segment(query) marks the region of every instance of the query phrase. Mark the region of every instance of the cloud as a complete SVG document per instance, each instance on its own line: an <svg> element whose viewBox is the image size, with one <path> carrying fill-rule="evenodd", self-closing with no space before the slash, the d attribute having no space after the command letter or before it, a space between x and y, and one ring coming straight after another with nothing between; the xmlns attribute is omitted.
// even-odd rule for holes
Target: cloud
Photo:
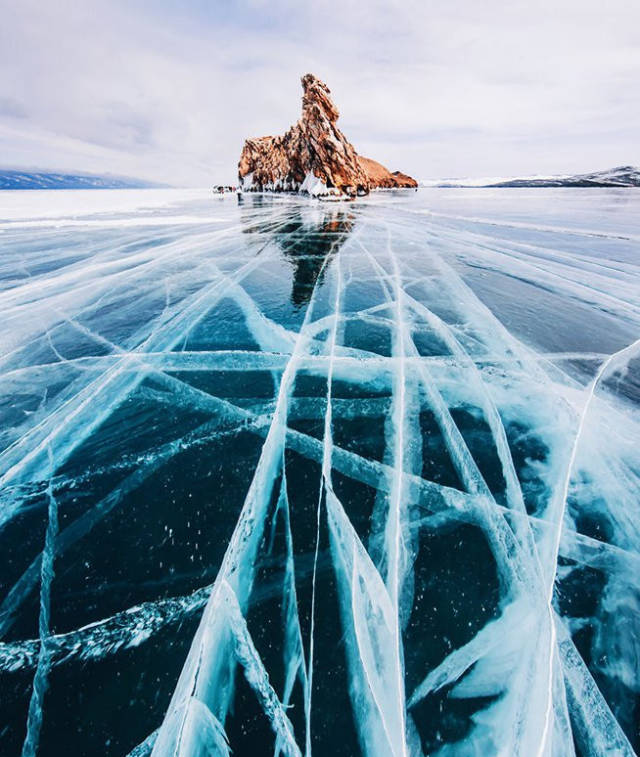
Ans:
<svg viewBox="0 0 640 757"><path fill-rule="evenodd" d="M7 117L13 119L21 119L27 117L27 111L20 102L16 99L8 97L0 97L0 117Z"/></svg>
<svg viewBox="0 0 640 757"><path fill-rule="evenodd" d="M55 3L3 0L0 47L0 163L123 173L179 184L204 184L232 179L244 137L281 132L300 116L300 75L310 70L326 80L342 113L340 126L361 152L420 176L578 171L640 161L637 134L640 130L640 5L634 0L610 0L604 13L600 0L518 1L431 0L395 2L339 0L304 3L281 0L183 0L59 0Z"/></svg>

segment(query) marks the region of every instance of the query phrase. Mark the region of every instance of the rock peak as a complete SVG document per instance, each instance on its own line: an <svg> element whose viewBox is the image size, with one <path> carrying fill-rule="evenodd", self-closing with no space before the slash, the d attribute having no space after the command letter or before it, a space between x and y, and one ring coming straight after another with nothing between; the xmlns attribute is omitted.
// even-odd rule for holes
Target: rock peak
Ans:
<svg viewBox="0 0 640 757"><path fill-rule="evenodd" d="M306 73L301 79L303 90L302 107L303 105L303 119L315 118L319 114L324 115L333 125L338 119L340 113L330 97L330 90L327 85L314 75L310 73Z"/></svg>
<svg viewBox="0 0 640 757"><path fill-rule="evenodd" d="M351 144L336 126L340 114L332 99L328 86L314 75L308 72L301 79L303 90L301 119L282 136L246 139L238 166L240 183L246 191L300 191L315 195L345 195L349 197L368 193L372 188L383 187L388 188L417 187L415 180L399 172L391 173L379 163L359 156Z"/></svg>

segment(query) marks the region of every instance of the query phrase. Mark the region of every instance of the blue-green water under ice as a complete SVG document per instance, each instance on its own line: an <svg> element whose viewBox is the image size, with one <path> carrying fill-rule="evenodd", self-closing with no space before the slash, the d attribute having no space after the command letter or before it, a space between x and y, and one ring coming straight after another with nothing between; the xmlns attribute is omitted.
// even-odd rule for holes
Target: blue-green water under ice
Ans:
<svg viewBox="0 0 640 757"><path fill-rule="evenodd" d="M1 755L297 756L632 755L640 744L640 194L634 190L439 190L379 193L352 203L324 203L286 196L211 197L207 192L154 190L4 193L0 205L0 749Z"/></svg>

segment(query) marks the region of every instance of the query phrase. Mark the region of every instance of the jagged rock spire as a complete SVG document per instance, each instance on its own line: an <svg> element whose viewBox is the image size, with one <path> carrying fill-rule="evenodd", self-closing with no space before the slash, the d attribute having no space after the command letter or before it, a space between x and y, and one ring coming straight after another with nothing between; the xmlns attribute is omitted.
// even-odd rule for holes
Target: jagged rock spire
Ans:
<svg viewBox="0 0 640 757"><path fill-rule="evenodd" d="M301 78L303 90L301 119L282 136L246 139L238 165L240 181L246 189L281 191L306 191L312 194L343 194L350 196L367 193L373 187L418 186L410 177L390 173L381 165L367 159L361 160L353 146L336 126L340 114L332 100L327 85L309 72Z"/></svg>
<svg viewBox="0 0 640 757"><path fill-rule="evenodd" d="M326 84L312 74L308 73L301 78L301 82L303 87L303 95L302 102L303 106L302 115L303 120L308 120L316 118L319 110L333 125L338 119L340 113L330 97L330 91Z"/></svg>

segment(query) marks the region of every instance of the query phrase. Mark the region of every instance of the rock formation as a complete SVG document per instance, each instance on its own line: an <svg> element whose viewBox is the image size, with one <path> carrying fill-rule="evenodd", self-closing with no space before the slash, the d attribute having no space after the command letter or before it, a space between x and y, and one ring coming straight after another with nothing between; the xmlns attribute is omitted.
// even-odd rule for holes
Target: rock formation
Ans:
<svg viewBox="0 0 640 757"><path fill-rule="evenodd" d="M303 88L301 119L283 135L246 139L238 166L240 182L244 190L267 191L302 191L315 196L330 195L351 197L368 193L372 188L417 188L417 181L399 172L391 173L380 164L370 159L359 156L336 125L339 113L331 99L329 88L312 74L307 74L301 79Z"/></svg>
<svg viewBox="0 0 640 757"><path fill-rule="evenodd" d="M358 156L359 161L366 173L368 177L371 188L416 188L417 184L416 180L406 174L399 171L389 172L388 169L376 161L362 156Z"/></svg>

